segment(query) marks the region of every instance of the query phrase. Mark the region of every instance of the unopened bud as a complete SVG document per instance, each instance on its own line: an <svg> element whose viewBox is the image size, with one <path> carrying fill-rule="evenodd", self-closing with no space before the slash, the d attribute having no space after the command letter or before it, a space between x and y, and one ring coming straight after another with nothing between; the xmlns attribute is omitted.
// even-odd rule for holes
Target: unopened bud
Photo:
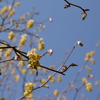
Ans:
<svg viewBox="0 0 100 100"><path fill-rule="evenodd" d="M82 41L77 41L77 43L78 45L83 46L83 45Z"/></svg>
<svg viewBox="0 0 100 100"><path fill-rule="evenodd" d="M64 9L70 7L70 5L66 5L65 4Z"/></svg>
<svg viewBox="0 0 100 100"><path fill-rule="evenodd" d="M52 22L54 20L51 18L49 18L49 21Z"/></svg>
<svg viewBox="0 0 100 100"><path fill-rule="evenodd" d="M51 49L50 49L46 52L50 54L50 57L53 53L53 50Z"/></svg>
<svg viewBox="0 0 100 100"><path fill-rule="evenodd" d="M82 20L86 20L84 19L88 16L87 15L86 13L82 13Z"/></svg>

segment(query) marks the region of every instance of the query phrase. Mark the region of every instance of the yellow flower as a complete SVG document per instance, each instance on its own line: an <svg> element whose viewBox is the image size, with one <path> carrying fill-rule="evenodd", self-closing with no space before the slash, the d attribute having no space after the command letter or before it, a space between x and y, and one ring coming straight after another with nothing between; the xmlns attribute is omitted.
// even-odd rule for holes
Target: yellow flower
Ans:
<svg viewBox="0 0 100 100"><path fill-rule="evenodd" d="M25 20L25 16L21 16L20 19L20 20L24 21Z"/></svg>
<svg viewBox="0 0 100 100"><path fill-rule="evenodd" d="M83 81L81 82L87 83L87 79L83 77L81 80Z"/></svg>
<svg viewBox="0 0 100 100"><path fill-rule="evenodd" d="M43 85L46 81L46 79L42 79L40 80Z"/></svg>
<svg viewBox="0 0 100 100"><path fill-rule="evenodd" d="M39 44L38 42L38 48L39 50L43 50L45 47L45 43L44 42L40 42Z"/></svg>
<svg viewBox="0 0 100 100"><path fill-rule="evenodd" d="M15 4L16 8L18 6L20 6L20 2L16 2Z"/></svg>
<svg viewBox="0 0 100 100"><path fill-rule="evenodd" d="M57 81L60 82L62 81L62 79L61 75L58 75L57 77Z"/></svg>
<svg viewBox="0 0 100 100"><path fill-rule="evenodd" d="M15 13L15 10L13 8L8 15L8 17L12 17Z"/></svg>
<svg viewBox="0 0 100 100"><path fill-rule="evenodd" d="M1 52L6 50L6 48L2 48L4 49L0 49ZM2 44L0 47L6 47L6 45Z"/></svg>
<svg viewBox="0 0 100 100"><path fill-rule="evenodd" d="M94 84L97 86L98 84L99 86L99 81L96 81Z"/></svg>
<svg viewBox="0 0 100 100"><path fill-rule="evenodd" d="M31 94L34 86L34 84L33 83L27 82L25 85L26 88L25 89L24 96L26 96L30 94L30 92Z"/></svg>
<svg viewBox="0 0 100 100"><path fill-rule="evenodd" d="M18 75L17 74L14 78L16 82L19 82L20 80L20 76Z"/></svg>
<svg viewBox="0 0 100 100"><path fill-rule="evenodd" d="M34 24L35 21L33 20L29 20L26 24L27 28L32 28Z"/></svg>
<svg viewBox="0 0 100 100"><path fill-rule="evenodd" d="M59 91L57 89L53 92L54 96L58 96L59 95Z"/></svg>
<svg viewBox="0 0 100 100"><path fill-rule="evenodd" d="M89 82L85 84L86 88L89 92L92 91L92 83L89 83Z"/></svg>
<svg viewBox="0 0 100 100"><path fill-rule="evenodd" d="M51 76L49 76L48 79L50 78L50 80L53 84L55 82L55 78Z"/></svg>
<svg viewBox="0 0 100 100"><path fill-rule="evenodd" d="M95 51L91 51L90 54L90 56L92 56L97 52Z"/></svg>
<svg viewBox="0 0 100 100"><path fill-rule="evenodd" d="M21 73L26 74L27 72L27 70L25 69L21 69Z"/></svg>
<svg viewBox="0 0 100 100"><path fill-rule="evenodd" d="M86 69L88 73L91 73L92 71L90 67L86 66Z"/></svg>
<svg viewBox="0 0 100 100"><path fill-rule="evenodd" d="M21 61L19 62L20 66L25 66L25 62L23 61Z"/></svg>
<svg viewBox="0 0 100 100"><path fill-rule="evenodd" d="M11 31L8 35L8 39L13 39L15 35L13 31Z"/></svg>
<svg viewBox="0 0 100 100"><path fill-rule="evenodd" d="M34 69L30 69L30 74L33 74L34 73Z"/></svg>
<svg viewBox="0 0 100 100"><path fill-rule="evenodd" d="M20 40L20 41L19 45L21 46L25 45L26 39L27 38L23 38L21 39Z"/></svg>

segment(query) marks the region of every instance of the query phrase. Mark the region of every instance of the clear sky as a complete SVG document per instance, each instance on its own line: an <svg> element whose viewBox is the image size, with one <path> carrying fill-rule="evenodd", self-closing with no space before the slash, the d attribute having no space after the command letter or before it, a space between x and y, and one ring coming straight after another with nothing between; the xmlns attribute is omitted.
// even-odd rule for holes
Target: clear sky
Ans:
<svg viewBox="0 0 100 100"><path fill-rule="evenodd" d="M36 22L40 22L51 17L52 19L53 17L53 22L45 22L44 25L46 25L46 28L42 31L41 32L37 31L37 34L39 34L39 36L44 38L45 46L45 50L38 52L42 54L44 52L49 49L53 49L54 51L53 55L51 56L46 55L40 62L45 66L56 65L65 58L64 53L65 55L66 51L70 51L74 45L77 41L83 41L83 47L77 46L68 60L66 64L67 65L71 64L69 63L74 63L78 64L78 67L75 67L71 68L66 72L64 73L67 75L63 76L63 80L61 83L57 83L57 82L53 84L51 83L49 83L50 87L50 89L48 89L42 88L38 90L37 89L35 94L38 96L46 97L45 96L45 94L49 95L50 94L51 95L55 89L61 90L60 91L60 92L64 90L67 86L69 81L72 81L75 77L75 76L79 69L83 66L85 62L84 63L85 54L90 51L95 50L95 45L100 39L100 10L99 12L100 6L100 1L98 0L90 0L92 1L86 0L70 0L69 2L80 6L84 8L85 9L89 9L91 10L87 12L87 18L83 21L82 19L81 21L81 16L82 10L81 10L78 8L72 6L66 9L62 8L67 4L63 1L65 0L21 0L21 6L17 8L16 9L16 15L12 18L19 18L21 15L30 11L32 11L32 6L34 6L35 10L35 11L39 12L39 15L35 15L34 18L34 19ZM86 64L92 69L91 75L92 73L95 77L96 79L94 79L93 81L91 78L90 82L93 82L93 91L91 92L87 92L87 91L84 86L83 88L79 93L77 96L77 100L81 100L80 97L81 99L80 95L83 93L86 94L87 100L96 100L97 98L97 96L100 91L100 86L94 86L94 84L95 80L98 79L100 79L100 60L100 48L99 46L97 53L94 57L95 61L96 59L96 63L95 65L91 65L90 62ZM66 94L68 100L73 100L73 98L75 94L75 90L72 91L74 92L68 92L70 93ZM88 74L85 69L80 75L79 78L80 80L82 77L86 77L87 73ZM82 82L80 82L74 85L78 86L77 87L81 86ZM19 98L21 96L19 96L20 90L18 90L19 92L16 96L15 99ZM33 29L29 30L31 31L35 30L38 25L36 25ZM7 34L3 36L4 35L0 34L0 39L3 39L1 38L7 35ZM27 51L28 50L26 46L25 51ZM30 76L29 78L29 82L31 80ZM18 83L19 85L21 84L19 83Z"/></svg>

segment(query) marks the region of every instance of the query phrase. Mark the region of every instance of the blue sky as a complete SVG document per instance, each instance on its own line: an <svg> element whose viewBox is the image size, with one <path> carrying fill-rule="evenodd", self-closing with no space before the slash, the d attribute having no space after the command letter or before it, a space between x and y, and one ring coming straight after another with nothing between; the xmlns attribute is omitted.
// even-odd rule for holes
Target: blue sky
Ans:
<svg viewBox="0 0 100 100"><path fill-rule="evenodd" d="M43 24L47 26L46 27L43 31L39 32L39 31L36 32L40 35L39 36L44 38L45 46L45 50L38 52L42 54L42 53L49 49L53 49L54 51L53 55L51 56L46 55L40 62L44 65L46 66L55 65L59 62L63 60L65 52L68 51L72 50L71 49L78 40L83 41L84 46L82 47L77 46L68 60L66 64L67 65L71 64L69 63L74 63L78 64L78 67L71 68L67 71L65 76L63 76L63 81L60 83L53 83L55 84L50 83L50 89L40 88L42 89L36 90L36 96L45 96L46 93L51 94L52 94L54 90L58 88L61 91L67 87L69 81L71 81L74 79L77 72L84 64L85 53L95 50L95 45L100 39L100 11L99 13L100 5L99 6L100 2L99 0L94 1L92 0L91 1L87 0L70 0L69 2L79 5L85 9L89 9L91 10L86 13L88 14L86 19L84 21L82 20L81 19L82 14L81 16L82 11L78 8L72 6L66 9L63 9L64 5L66 5L66 3L62 0L21 0L21 6L17 8L16 9L16 14L14 17L14 18L18 18L23 14L28 12L32 10L32 6L36 7L35 8L35 11L39 12L39 15L34 16L34 20L37 22L40 22L51 17L53 18L53 22L46 22ZM77 100L79 100L82 93L86 94L88 100L90 99L95 100L97 99L98 92L100 91L98 88L100 88L100 86L95 87L94 85L93 87L93 91L89 93L85 90L85 88L82 89L77 96ZM88 66L92 68L92 73L90 73L94 75L99 79L100 72L99 74L100 67L99 69L100 63L99 64L100 55L100 48L99 46L98 51L94 58L96 60L96 64L94 65L90 65L92 64L88 63ZM75 93L75 91L72 92L67 94L68 100L73 100L73 96ZM87 74L88 73L84 70L81 74L79 79L86 76ZM81 81L80 83L76 84L76 86L80 86L81 85ZM34 28L29 31L32 31L36 29L36 27L35 26ZM20 94L16 95L16 99L20 96L18 95ZM3 36L4 35L0 35L0 40ZM25 51L27 51L27 47L26 46Z"/></svg>

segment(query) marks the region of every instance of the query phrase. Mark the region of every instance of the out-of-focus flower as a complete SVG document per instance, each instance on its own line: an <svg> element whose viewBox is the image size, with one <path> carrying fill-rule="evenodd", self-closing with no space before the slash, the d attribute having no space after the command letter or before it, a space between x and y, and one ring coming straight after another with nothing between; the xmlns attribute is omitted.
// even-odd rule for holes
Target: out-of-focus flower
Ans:
<svg viewBox="0 0 100 100"><path fill-rule="evenodd" d="M29 20L26 24L27 28L32 28L34 24L35 21L33 20Z"/></svg>
<svg viewBox="0 0 100 100"><path fill-rule="evenodd" d="M53 50L51 49L50 49L46 52L50 54L50 57L53 53Z"/></svg>
<svg viewBox="0 0 100 100"><path fill-rule="evenodd" d="M94 84L97 86L98 84L99 86L100 81L98 79Z"/></svg>
<svg viewBox="0 0 100 100"><path fill-rule="evenodd" d="M83 81L81 82L87 83L87 79L83 77L81 80Z"/></svg>
<svg viewBox="0 0 100 100"><path fill-rule="evenodd" d="M57 89L53 92L54 96L58 96L59 95L59 91Z"/></svg>
<svg viewBox="0 0 100 100"><path fill-rule="evenodd" d="M82 20L86 20L84 19L88 16L87 15L86 13L81 13L82 15Z"/></svg>
<svg viewBox="0 0 100 100"><path fill-rule="evenodd" d="M92 69L90 67L86 66L84 67L86 67L86 71L89 73L93 72L92 71Z"/></svg>
<svg viewBox="0 0 100 100"><path fill-rule="evenodd" d="M13 31L11 31L8 35L8 39L13 39L15 35Z"/></svg>
<svg viewBox="0 0 100 100"><path fill-rule="evenodd" d="M45 43L43 42L39 42L38 44L38 48L39 50L43 50L45 47Z"/></svg>
<svg viewBox="0 0 100 100"><path fill-rule="evenodd" d="M20 2L16 2L15 4L16 8L18 6L20 6Z"/></svg>
<svg viewBox="0 0 100 100"><path fill-rule="evenodd" d="M82 41L77 41L77 43L78 45L83 46L83 45Z"/></svg>
<svg viewBox="0 0 100 100"><path fill-rule="evenodd" d="M51 18L49 18L49 21L52 22L54 20Z"/></svg>
<svg viewBox="0 0 100 100"><path fill-rule="evenodd" d="M85 84L86 88L89 92L92 91L92 83L89 82Z"/></svg>
<svg viewBox="0 0 100 100"><path fill-rule="evenodd" d="M25 85L26 88L25 89L24 96L28 96L31 92L32 94L32 92L34 85L33 83L27 82Z"/></svg>

